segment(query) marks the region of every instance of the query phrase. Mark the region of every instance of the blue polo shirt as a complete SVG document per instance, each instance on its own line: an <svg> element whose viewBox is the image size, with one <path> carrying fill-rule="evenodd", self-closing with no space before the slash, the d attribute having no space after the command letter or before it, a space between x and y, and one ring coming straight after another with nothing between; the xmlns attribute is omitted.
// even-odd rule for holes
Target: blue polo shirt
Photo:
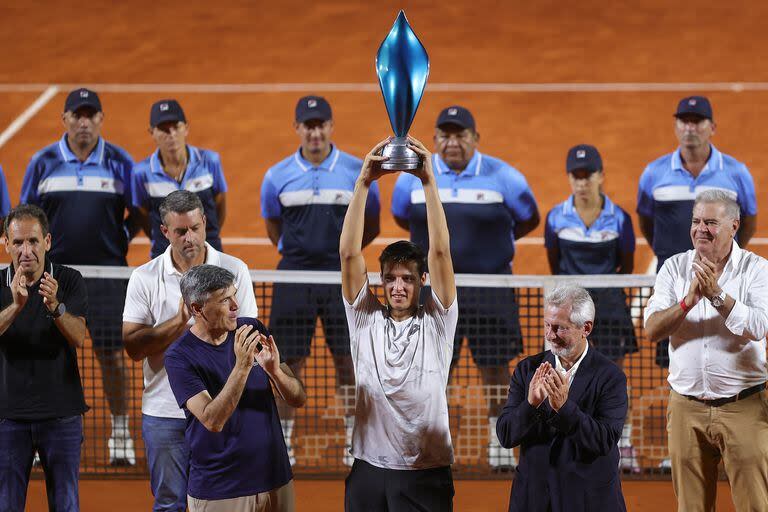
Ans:
<svg viewBox="0 0 768 512"><path fill-rule="evenodd" d="M529 220L537 209L535 198L525 178L519 171L500 160L476 151L464 170L458 175L448 167L437 154L433 155L433 167L450 234L451 251L454 268L457 273L509 273L514 253L514 228L517 223ZM416 176L402 172L396 181L393 193L391 210L394 216L408 220L412 241L428 252L428 235L425 196L421 182Z"/></svg>
<svg viewBox="0 0 768 512"><path fill-rule="evenodd" d="M0 218L6 217L10 211L11 207L10 199L7 184L6 179L1 166L0 167Z"/></svg>
<svg viewBox="0 0 768 512"><path fill-rule="evenodd" d="M206 218L206 241L218 250L221 250L220 226L215 199L218 194L227 192L227 184L223 173L219 153L187 145L188 163L181 182L170 176L164 171L159 156L159 150L155 151L152 155L135 166L133 176L133 205L149 210L150 218L152 244L150 257L154 258L163 253L170 243L160 230L161 221L159 213L160 202L170 193L179 190L185 190L195 193L201 200Z"/></svg>
<svg viewBox="0 0 768 512"><path fill-rule="evenodd" d="M126 259L129 237L124 221L127 209L131 208L131 177L133 162L130 156L122 149L100 138L96 146L85 162L80 162L70 149L64 135L62 139L35 154L28 165L22 184L20 202L38 205L45 211L49 219L52 244L49 255L52 261L61 264L92 265L127 265Z"/></svg>
<svg viewBox="0 0 768 512"><path fill-rule="evenodd" d="M216 346L204 341L188 331L167 349L164 361L171 388L179 406L184 410L186 417L185 439L190 451L190 466L187 493L192 497L205 500L221 500L253 495L283 486L291 480L292 474L271 384L266 372L258 365L253 366L247 378L244 389L235 409L221 432L211 432L185 407L188 400L206 389L214 399L220 394L236 363L234 348L235 330L229 333L224 343ZM269 335L267 328L258 320L251 318L238 318L237 327L248 323L265 335Z"/></svg>
<svg viewBox="0 0 768 512"><path fill-rule="evenodd" d="M707 189L720 189L731 193L740 206L742 215L747 216L757 215L757 205L753 179L746 166L732 157L722 153L711 144L711 152L709 160L699 176L695 177L683 167L679 149L654 161L647 166L640 178L637 205L638 214L652 218L654 222L653 247L660 267L666 259L675 254L692 249L690 234L693 204L697 193Z"/></svg>
<svg viewBox="0 0 768 512"><path fill-rule="evenodd" d="M604 206L597 219L587 228L574 207L574 198L572 194L567 200L555 206L547 215L545 230L545 245L548 249L559 248L559 261L557 275L615 274L623 254L635 252L635 236L631 220L628 214L603 194Z"/></svg>
<svg viewBox="0 0 768 512"><path fill-rule="evenodd" d="M355 184L362 166L362 161L332 146L331 152L321 164L316 166L302 157L301 149L269 169L264 178L261 189L261 213L265 219L281 219L282 231L278 246L282 258L277 268L288 270L340 270L339 239L345 214L352 197ZM374 182L370 188L365 210L366 217L378 217L380 208L378 184Z"/></svg>

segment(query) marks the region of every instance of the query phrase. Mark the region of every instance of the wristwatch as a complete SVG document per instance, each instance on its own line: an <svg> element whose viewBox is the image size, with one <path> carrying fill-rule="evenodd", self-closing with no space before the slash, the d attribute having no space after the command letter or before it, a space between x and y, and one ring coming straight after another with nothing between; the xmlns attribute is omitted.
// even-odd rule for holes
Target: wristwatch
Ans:
<svg viewBox="0 0 768 512"><path fill-rule="evenodd" d="M59 303L55 309L50 313L50 317L54 319L56 319L60 317L66 312L66 308L64 303L60 302Z"/></svg>
<svg viewBox="0 0 768 512"><path fill-rule="evenodd" d="M718 308L723 306L725 302L726 294L725 290L721 290L720 294L714 296L709 299L713 307Z"/></svg>

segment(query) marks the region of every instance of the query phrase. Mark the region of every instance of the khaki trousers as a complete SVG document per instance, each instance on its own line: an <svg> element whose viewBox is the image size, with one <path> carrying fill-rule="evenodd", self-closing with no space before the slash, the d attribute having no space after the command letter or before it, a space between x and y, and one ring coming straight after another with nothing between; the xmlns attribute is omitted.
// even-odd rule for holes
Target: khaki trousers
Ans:
<svg viewBox="0 0 768 512"><path fill-rule="evenodd" d="M254 495L222 500L202 500L188 496L188 504L189 512L295 512L295 497L293 481L291 480L284 486Z"/></svg>
<svg viewBox="0 0 768 512"><path fill-rule="evenodd" d="M667 411L667 429L674 490L678 501L678 510L682 512L715 512L718 464L722 458L730 484L734 505L738 512L755 511L768 512L768 391L764 391L740 400L716 408L687 398L671 390Z"/></svg>

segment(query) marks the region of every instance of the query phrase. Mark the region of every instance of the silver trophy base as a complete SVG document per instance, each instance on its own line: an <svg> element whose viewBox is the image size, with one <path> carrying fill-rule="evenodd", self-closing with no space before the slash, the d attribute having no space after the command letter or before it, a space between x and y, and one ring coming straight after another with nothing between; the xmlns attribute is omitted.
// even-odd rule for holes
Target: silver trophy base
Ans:
<svg viewBox="0 0 768 512"><path fill-rule="evenodd" d="M389 171L403 171L420 169L423 165L421 157L415 152L407 147L407 137L395 137L386 145L382 148L382 156L388 157L388 160L381 163L381 169Z"/></svg>

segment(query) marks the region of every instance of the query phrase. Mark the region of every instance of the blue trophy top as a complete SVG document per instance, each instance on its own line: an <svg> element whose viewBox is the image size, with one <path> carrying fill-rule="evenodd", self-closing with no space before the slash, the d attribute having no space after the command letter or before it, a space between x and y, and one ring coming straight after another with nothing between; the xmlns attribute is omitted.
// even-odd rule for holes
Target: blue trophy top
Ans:
<svg viewBox="0 0 768 512"><path fill-rule="evenodd" d="M424 91L429 71L429 59L425 49L413 31L406 18L405 13L401 9L389 33L381 44L376 57L376 70L392 128L396 137L403 137L408 133Z"/></svg>

